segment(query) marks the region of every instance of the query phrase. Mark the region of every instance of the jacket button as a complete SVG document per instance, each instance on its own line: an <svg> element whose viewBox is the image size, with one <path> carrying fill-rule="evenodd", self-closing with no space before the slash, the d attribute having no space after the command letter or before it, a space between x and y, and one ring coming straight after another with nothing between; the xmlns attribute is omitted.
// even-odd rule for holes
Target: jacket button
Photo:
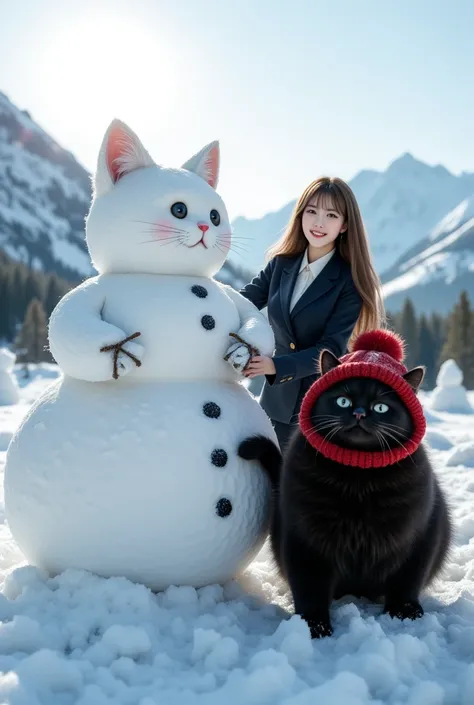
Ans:
<svg viewBox="0 0 474 705"><path fill-rule="evenodd" d="M290 347L293 351L296 347L296 346L292 341L290 344Z"/></svg>

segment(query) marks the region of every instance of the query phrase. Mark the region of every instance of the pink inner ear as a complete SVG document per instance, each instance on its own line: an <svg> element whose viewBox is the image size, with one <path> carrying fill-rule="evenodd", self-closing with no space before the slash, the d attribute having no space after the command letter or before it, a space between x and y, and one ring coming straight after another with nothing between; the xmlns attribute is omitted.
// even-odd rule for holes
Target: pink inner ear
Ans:
<svg viewBox="0 0 474 705"><path fill-rule="evenodd" d="M107 144L106 157L107 167L114 183L116 183L122 174L122 166L119 159L130 149L131 139L127 132L119 126L111 128Z"/></svg>
<svg viewBox="0 0 474 705"><path fill-rule="evenodd" d="M207 156L206 159L207 183L214 189L217 183L219 164L219 151L218 147L212 147Z"/></svg>

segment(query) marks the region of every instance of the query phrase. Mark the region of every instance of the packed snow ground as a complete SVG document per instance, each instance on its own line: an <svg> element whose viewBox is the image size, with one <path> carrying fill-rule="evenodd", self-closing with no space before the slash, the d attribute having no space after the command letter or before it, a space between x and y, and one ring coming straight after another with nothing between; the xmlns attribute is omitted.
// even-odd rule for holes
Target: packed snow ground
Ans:
<svg viewBox="0 0 474 705"><path fill-rule="evenodd" d="M76 570L51 578L25 563L4 522L3 490L0 499L0 704L25 705L215 705L280 705L384 705L472 705L474 701L474 432L472 416L430 410L428 393L423 398L428 420L427 442L442 482L448 493L456 526L455 546L444 576L422 600L426 616L415 622L401 622L381 614L381 606L346 599L333 605L334 637L312 642L303 621L289 614L292 605L283 587L276 578L268 551L265 547L240 582L200 589L173 587L156 596L143 587L119 578L106 580ZM57 374L55 366L44 365L34 370L29 380L22 379L21 368L15 368L22 394L19 404L0 407L0 472L3 468L8 441L30 405ZM467 394L474 406L474 394Z"/></svg>

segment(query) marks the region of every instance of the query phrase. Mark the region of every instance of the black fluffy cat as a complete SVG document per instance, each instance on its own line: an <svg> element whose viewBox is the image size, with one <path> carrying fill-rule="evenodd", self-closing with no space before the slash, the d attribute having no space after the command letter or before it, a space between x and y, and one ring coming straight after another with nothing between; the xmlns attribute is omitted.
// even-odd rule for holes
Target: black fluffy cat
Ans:
<svg viewBox="0 0 474 705"><path fill-rule="evenodd" d="M322 353L320 361L321 376L303 402L299 426L286 450L282 466L279 450L267 439L257 437L247 440L240 446L239 453L244 459L258 458L267 470L275 490L274 512L271 530L272 549L278 565L291 588L296 612L306 619L313 637L331 635L330 607L332 600L347 595L376 599L383 596L386 611L393 617L416 619L424 614L419 601L420 591L432 581L442 567L450 546L451 526L446 502L421 441L425 428L421 407L415 395L424 375L423 367L408 371L401 363L403 352L401 340L384 330L383 335L363 334L355 347L356 352L338 360L328 350Z"/></svg>

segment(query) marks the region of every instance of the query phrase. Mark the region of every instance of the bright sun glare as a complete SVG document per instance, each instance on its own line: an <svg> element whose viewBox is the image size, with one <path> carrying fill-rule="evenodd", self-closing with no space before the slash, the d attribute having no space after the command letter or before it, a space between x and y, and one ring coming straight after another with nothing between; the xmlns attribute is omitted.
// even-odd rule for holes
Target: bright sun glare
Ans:
<svg viewBox="0 0 474 705"><path fill-rule="evenodd" d="M160 34L127 18L119 19L93 16L81 21L70 22L54 29L41 56L40 77L43 95L52 105L57 104L62 119L71 121L95 141L113 117L119 117L134 126L143 122L145 113L153 115L163 114L172 103L173 83L172 63L163 38Z"/></svg>

